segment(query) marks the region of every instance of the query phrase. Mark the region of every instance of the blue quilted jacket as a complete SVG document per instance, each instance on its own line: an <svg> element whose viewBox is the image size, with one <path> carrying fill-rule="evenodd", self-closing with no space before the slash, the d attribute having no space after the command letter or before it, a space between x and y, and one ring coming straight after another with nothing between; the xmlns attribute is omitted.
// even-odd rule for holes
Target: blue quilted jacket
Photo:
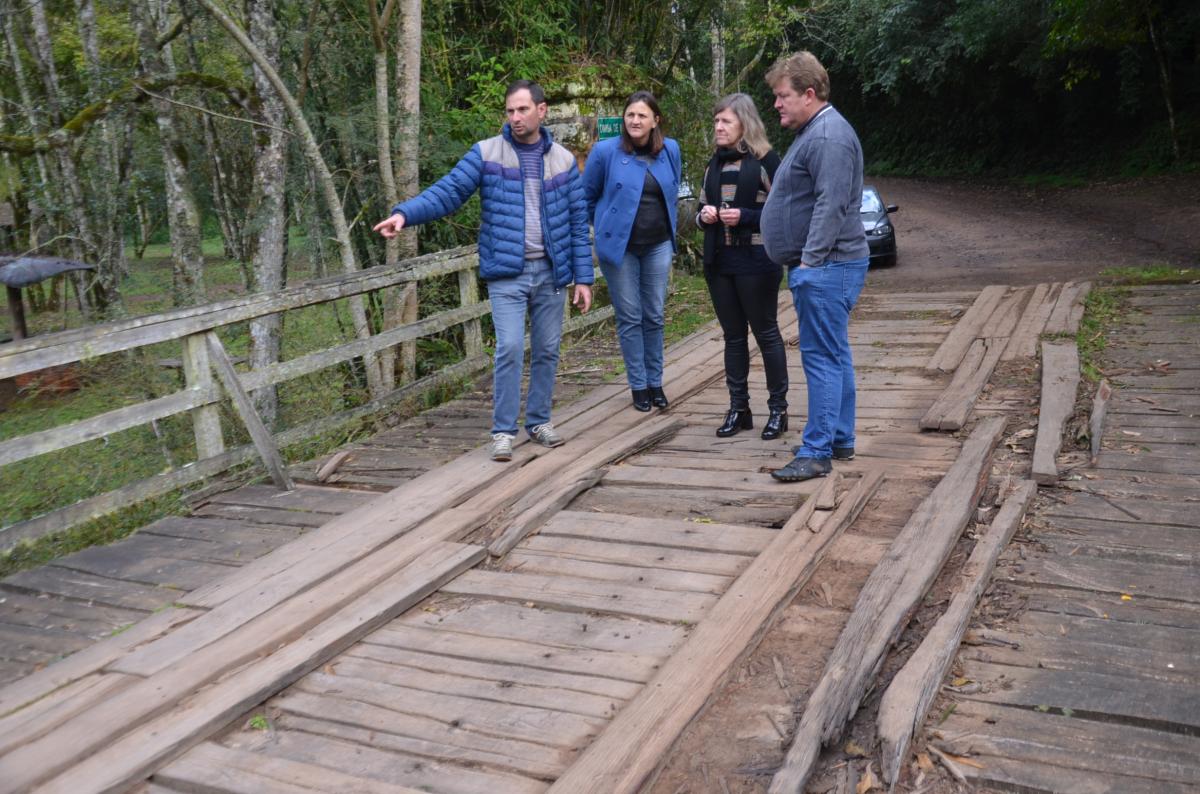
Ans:
<svg viewBox="0 0 1200 794"><path fill-rule="evenodd" d="M476 190L480 191L482 209L478 243L480 276L487 281L520 275L524 268L524 194L518 154L513 146L509 125L505 124L500 135L476 143L448 174L413 198L396 205L391 212L403 214L406 225L423 224L451 214L461 207ZM542 226L546 252L554 267L557 286L562 287L570 283L593 284L594 276L588 228L587 206L575 157L562 146L554 143L548 130L542 126L543 155L542 160Z"/></svg>

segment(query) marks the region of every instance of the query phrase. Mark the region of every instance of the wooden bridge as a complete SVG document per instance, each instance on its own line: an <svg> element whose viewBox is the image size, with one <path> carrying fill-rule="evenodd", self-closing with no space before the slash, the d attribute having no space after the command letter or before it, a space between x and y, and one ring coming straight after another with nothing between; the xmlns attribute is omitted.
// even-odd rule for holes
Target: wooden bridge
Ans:
<svg viewBox="0 0 1200 794"><path fill-rule="evenodd" d="M623 386L584 382L562 392L555 422L569 443L552 451L523 442L507 466L486 459L487 394L456 401L324 459L288 469L292 491L254 485L211 495L189 516L164 519L115 545L90 549L1 581L0 791L307 792L632 792L849 790L869 777L899 779L898 790L925 790L942 776L999 788L1040 791L1187 792L1200 787L1200 583L1195 563L1200 495L1200 288L1188 286L1134 290L1134 315L1110 338L1108 363L1118 388L1095 404L1096 454L1060 448L1073 414L1079 364L1072 338L1087 290L1085 283L940 294L865 294L851 324L859 381L858 457L825 480L783 485L769 479L799 434L765 443L753 432L718 440L712 432L726 404L719 330L709 327L667 351L671 410L648 416L631 410ZM803 369L792 353L790 402L798 419L805 404ZM847 754L836 740L849 726L866 751Z"/></svg>

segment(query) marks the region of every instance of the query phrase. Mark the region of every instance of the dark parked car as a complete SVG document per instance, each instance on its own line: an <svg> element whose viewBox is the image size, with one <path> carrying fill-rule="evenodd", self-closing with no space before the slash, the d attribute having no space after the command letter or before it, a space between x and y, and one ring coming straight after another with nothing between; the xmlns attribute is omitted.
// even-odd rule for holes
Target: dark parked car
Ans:
<svg viewBox="0 0 1200 794"><path fill-rule="evenodd" d="M900 208L896 205L885 205L875 187L866 185L863 189L860 213L870 250L870 264L892 267L897 263L897 250L895 230L889 216Z"/></svg>

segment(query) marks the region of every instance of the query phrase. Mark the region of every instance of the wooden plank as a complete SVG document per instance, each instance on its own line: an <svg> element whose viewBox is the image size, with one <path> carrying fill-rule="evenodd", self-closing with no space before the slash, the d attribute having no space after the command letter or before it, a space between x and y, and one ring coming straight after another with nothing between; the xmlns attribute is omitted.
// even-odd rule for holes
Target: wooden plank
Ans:
<svg viewBox="0 0 1200 794"><path fill-rule="evenodd" d="M1079 381L1079 366L1078 349L1073 341L1068 343L1044 342L1042 346L1042 383L1037 435L1032 462L1032 478L1041 485L1050 485L1058 480L1057 455L1061 447L1063 430L1066 421L1074 410L1075 396Z"/></svg>
<svg viewBox="0 0 1200 794"><path fill-rule="evenodd" d="M1194 551L1200 538L1196 530L1153 525L1123 524L1076 519L1061 526L1050 526L1038 533L1038 541L1057 554L1065 556L1085 555L1095 557L1189 566L1200 563L1200 554Z"/></svg>
<svg viewBox="0 0 1200 794"><path fill-rule="evenodd" d="M1127 781L1125 775L1133 774L1143 779L1145 785L1174 783L1200 785L1200 758L1196 752L1196 739L1128 725L1117 725L1089 719L1074 719L1051 713L1041 713L960 699L954 712L939 728L946 737L941 744L951 753L973 756L984 765L984 780L995 759L1009 759L1016 762L1028 761L1060 768L1061 780L1070 779L1073 770L1109 776L1114 788Z"/></svg>
<svg viewBox="0 0 1200 794"><path fill-rule="evenodd" d="M1115 470L1154 474L1200 475L1200 456L1193 453L1191 449L1184 447L1170 454L1152 454L1141 452L1127 452L1120 450L1106 450L1101 452L1096 465L1097 470Z"/></svg>
<svg viewBox="0 0 1200 794"><path fill-rule="evenodd" d="M473 571L444 586L443 593L479 596L568 610L622 615L674 622L678 621L695 622L701 619L716 600L712 595L663 590L592 580L577 580L567 577L487 571Z"/></svg>
<svg viewBox="0 0 1200 794"><path fill-rule="evenodd" d="M589 579L663 590L713 594L720 595L732 581L734 577L639 565L628 565L610 561L583 560L567 554L540 552L535 550L519 549L507 555L501 570L514 572Z"/></svg>
<svg viewBox="0 0 1200 794"><path fill-rule="evenodd" d="M284 490L291 490L295 487L284 466L271 434L263 424L252 401L244 388L219 338L215 333L210 331L206 335L211 361L224 388L250 435L261 459L276 486Z"/></svg>
<svg viewBox="0 0 1200 794"><path fill-rule="evenodd" d="M449 719L417 716L393 711L358 701L319 697L292 690L288 692L286 709L276 720L277 728L287 733L299 732L361 745L404 755L488 768L536 778L549 779L560 773L572 755L567 749L466 730Z"/></svg>
<svg viewBox="0 0 1200 794"><path fill-rule="evenodd" d="M49 696L57 690L100 670L113 659L118 658L133 648L151 640L174 627L193 619L200 614L197 610L182 608L170 608L153 615L123 631L98 642L60 661L0 689L0 716L10 715Z"/></svg>
<svg viewBox="0 0 1200 794"><path fill-rule="evenodd" d="M214 742L204 742L156 773L152 780L185 791L225 792L229 794L305 794L313 792L342 792L358 794L418 794L419 790L379 780L347 774L324 766L306 763L230 748Z"/></svg>
<svg viewBox="0 0 1200 794"><path fill-rule="evenodd" d="M685 423L677 417L656 417L650 421L638 424L608 442L600 449L589 453L569 465L553 479L516 501L493 527L493 539L487 548L492 556L501 556L509 552L524 538L535 531L551 517L572 501L578 494L594 486L605 474L603 467L630 456L671 436Z"/></svg>
<svg viewBox="0 0 1200 794"><path fill-rule="evenodd" d="M633 698L641 688L639 684L609 678L530 668L519 665L488 662L421 652L416 650L368 643L363 642L353 647L344 654L343 658L359 658L385 662L395 668L401 667L459 676L502 684L509 683L603 696L611 701L621 702Z"/></svg>
<svg viewBox="0 0 1200 794"><path fill-rule="evenodd" d="M1065 284L1046 323L1044 333L1049 335L1064 334L1074 335L1077 331L1082 314L1085 299L1091 287L1091 282L1069 282Z"/></svg>
<svg viewBox="0 0 1200 794"><path fill-rule="evenodd" d="M1107 674L1156 682L1163 686L1193 688L1200 684L1200 646L1191 649L1169 651L1147 646L1115 645L1077 640L1070 637L1071 627L1068 622L1066 636L1034 635L1019 631L981 629L972 633L973 645L962 649L961 658L1010 666Z"/></svg>
<svg viewBox="0 0 1200 794"><path fill-rule="evenodd" d="M1030 294L1031 288L1014 288L995 309L979 332L979 337L986 339L1009 338L1015 329L1021 315L1021 310Z"/></svg>
<svg viewBox="0 0 1200 794"><path fill-rule="evenodd" d="M1061 588L1113 594L1119 597L1127 594L1131 598L1158 598L1200 605L1200 582L1192 565L1160 565L1137 561L1098 558L1081 555L1044 555L1027 560L1021 571L1011 570L1007 576L1008 580L1041 587Z"/></svg>
<svg viewBox="0 0 1200 794"><path fill-rule="evenodd" d="M365 743L350 742L300 731L286 731L278 734L275 743L269 748L271 755L309 763L318 763L350 774L398 783L421 790L450 794L537 794L545 790L545 782L500 771L435 761L429 758L380 749Z"/></svg>
<svg viewBox="0 0 1200 794"><path fill-rule="evenodd" d="M225 452L225 447L219 407L213 403L220 397L213 373L207 341L203 334L193 332L182 339L182 363L187 391L167 398L176 397L186 394L196 400L192 412L192 426L198 459L212 458ZM147 422L154 418L152 405L162 400L131 407L138 408L139 415L146 416L148 408L151 414L140 421ZM118 420L113 426L120 427L122 423ZM172 407L162 404L162 408Z"/></svg>
<svg viewBox="0 0 1200 794"><path fill-rule="evenodd" d="M526 552L564 557L602 563L612 563L643 568L663 569L713 575L726 579L739 574L753 561L748 556L665 547L599 541L558 536L538 537L527 540L522 549Z"/></svg>
<svg viewBox="0 0 1200 794"><path fill-rule="evenodd" d="M498 601L453 598L440 603L427 604L424 609L401 616L392 627L400 624L428 628L437 628L487 638L503 638L523 640L543 645L586 648L657 656L668 654L684 642L688 631L685 627L621 616L589 615L538 608Z"/></svg>
<svg viewBox="0 0 1200 794"><path fill-rule="evenodd" d="M51 563L51 572L60 571L82 572L114 580L186 591L233 572L237 567L224 564L203 561L193 547L198 543L160 536L149 535L130 538L126 542L104 546L94 546L64 557Z"/></svg>
<svg viewBox="0 0 1200 794"><path fill-rule="evenodd" d="M1006 361L1021 357L1032 358L1037 354L1038 340L1056 300L1056 284L1042 283L1036 286L1013 332L1001 358Z"/></svg>
<svg viewBox="0 0 1200 794"><path fill-rule="evenodd" d="M1007 291L1006 287L998 285L990 285L981 290L972 305L961 318L936 351L923 366L928 370L952 371L957 368L986 321Z"/></svg>
<svg viewBox="0 0 1200 794"><path fill-rule="evenodd" d="M0 622L39 628L65 630L85 636L90 639L103 637L122 627L127 627L146 615L138 611L41 595L32 595L9 590L0 592Z"/></svg>
<svg viewBox="0 0 1200 794"><path fill-rule="evenodd" d="M44 566L22 571L5 578L2 587L34 594L45 593L86 602L91 602L147 612L152 612L172 602L181 595L180 591L112 579L54 566Z"/></svg>
<svg viewBox="0 0 1200 794"><path fill-rule="evenodd" d="M826 549L857 516L882 482L882 472L876 471L861 479L843 499L837 512L814 534L806 528L816 500L808 500L792 517L768 547L726 593L679 651L671 657L639 696L626 706L579 758L551 787L549 791L570 794L582 791L602 791L613 794L636 791L647 782L681 732L703 708L718 685L740 658L749 653L778 613L811 576Z"/></svg>
<svg viewBox="0 0 1200 794"><path fill-rule="evenodd" d="M1111 598L1104 599L1092 594L1047 594L1030 593L1028 599L1030 610L1021 616L1020 631L1049 640L1063 639L1126 648L1152 648L1163 653L1188 654L1200 646L1200 612L1194 609L1180 608L1167 609Z"/></svg>
<svg viewBox="0 0 1200 794"><path fill-rule="evenodd" d="M1040 513L1053 520L1082 518L1125 523L1132 521L1140 523L1192 528L1196 527L1197 502L1180 500L1133 498L1113 495L1078 493L1060 499L1058 504L1046 508ZM1173 496L1180 497L1186 495L1177 490Z"/></svg>
<svg viewBox="0 0 1200 794"><path fill-rule="evenodd" d="M570 748L579 744L600 730L606 720L598 717L483 699L473 696L461 696L442 691L435 692L356 677L324 674L318 671L310 674L295 683L291 690L274 699L272 705L286 710L293 691L297 692L357 701L401 713L434 718L455 723L462 729L552 746Z"/></svg>
<svg viewBox="0 0 1200 794"><path fill-rule="evenodd" d="M912 655L892 680L881 699L877 716L877 733L881 742L881 773L884 781L890 784L898 780L911 740L921 727L945 676L954 661L960 641L979 599L990 580L995 564L1019 527L1028 505L1038 489L1033 481L1023 481L1005 500L1003 505L984 536L979 539L956 581L949 605Z"/></svg>
<svg viewBox="0 0 1200 794"><path fill-rule="evenodd" d="M76 680L47 695L38 701L0 719L0 756L12 752L15 748L39 738L82 711L93 707L116 692L131 685L136 679L122 674L92 673Z"/></svg>
<svg viewBox="0 0 1200 794"><path fill-rule="evenodd" d="M484 550L455 544L441 544L341 609L325 621L268 656L247 665L192 698L199 688L231 667L225 660L240 658L232 649L248 647L244 636L233 635L116 694L101 707L83 712L65 725L1 758L0 773L16 790L39 784L45 792L114 788L131 783L178 756L246 708L272 695L421 599L444 582L480 560ZM271 639L271 632L256 624L249 624L241 634ZM293 617L273 614L287 625L296 625ZM298 604L297 608L310 609L310 604Z"/></svg>
<svg viewBox="0 0 1200 794"><path fill-rule="evenodd" d="M1193 687L1172 687L1125 676L1066 670L1029 669L969 660L963 662L963 675L985 685L980 692L965 697L986 702L1031 708L1044 707L1048 710L1088 713L1110 722L1119 722L1176 733L1195 734L1200 725L1200 691Z"/></svg>
<svg viewBox="0 0 1200 794"><path fill-rule="evenodd" d="M624 544L639 544L693 551L717 552L753 556L763 550L776 535L777 530L773 530L719 523L649 518L634 516L582 512L566 510L559 513L542 528L541 536L558 536L607 541Z"/></svg>
<svg viewBox="0 0 1200 794"><path fill-rule="evenodd" d="M1090 463L1093 467L1096 466L1100 453L1103 434L1104 421L1109 399L1112 393L1112 389L1106 379L1101 379L1093 400L1091 417L1089 421L1091 454Z"/></svg>
<svg viewBox="0 0 1200 794"><path fill-rule="evenodd" d="M960 457L908 520L885 557L868 578L804 711L783 764L768 787L771 794L802 791L822 743L832 742L855 713L882 658L941 569L971 516L988 478L993 449L1003 433L1005 420L991 417L979 423L963 445Z"/></svg>
<svg viewBox="0 0 1200 794"><path fill-rule="evenodd" d="M485 637L457 632L396 624L382 629L371 636L369 643L476 661L524 666L537 670L558 671L591 676L605 676L619 681L643 683L650 679L662 661L661 656L546 644L498 637Z"/></svg>
<svg viewBox="0 0 1200 794"><path fill-rule="evenodd" d="M424 670L343 655L328 667L332 667L334 676L361 679L381 684L432 693L441 693L464 698L473 698L592 718L607 719L615 713L617 705L611 697L545 686L532 686L508 680L492 681L458 675L440 670ZM346 696L345 692L339 690L336 694ZM371 701L379 705L385 705L380 701Z"/></svg>
<svg viewBox="0 0 1200 794"><path fill-rule="evenodd" d="M969 415L998 362L1006 343L1006 337L977 339L972 345L947 388L919 419L920 429L933 430L960 430L966 423Z"/></svg>
<svg viewBox="0 0 1200 794"><path fill-rule="evenodd" d="M689 469L669 469L658 467L644 467L633 465L623 465L610 468L602 481L607 485L634 485L647 486L660 485L701 489L722 488L732 490L757 492L764 491L777 491L782 493L810 495L820 486L810 481L795 483L776 483L764 472L741 472L737 471L713 472ZM782 459L777 462L782 466L787 460Z"/></svg>

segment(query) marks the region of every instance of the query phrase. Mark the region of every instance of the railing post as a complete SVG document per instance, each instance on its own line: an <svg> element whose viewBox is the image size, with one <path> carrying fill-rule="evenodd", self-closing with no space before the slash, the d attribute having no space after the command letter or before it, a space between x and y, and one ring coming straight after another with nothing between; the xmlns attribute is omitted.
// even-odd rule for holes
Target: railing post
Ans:
<svg viewBox="0 0 1200 794"><path fill-rule="evenodd" d="M186 385L193 389L204 389L214 385L214 380L205 333L201 332L183 338L183 366ZM198 460L217 456L225 450L218 405L211 404L191 410Z"/></svg>
<svg viewBox="0 0 1200 794"><path fill-rule="evenodd" d="M476 268L472 266L458 272L458 278L460 298L460 305L465 306L479 303L479 294ZM468 358L481 354L483 349L481 320L476 318L464 323L464 341L465 353Z"/></svg>

